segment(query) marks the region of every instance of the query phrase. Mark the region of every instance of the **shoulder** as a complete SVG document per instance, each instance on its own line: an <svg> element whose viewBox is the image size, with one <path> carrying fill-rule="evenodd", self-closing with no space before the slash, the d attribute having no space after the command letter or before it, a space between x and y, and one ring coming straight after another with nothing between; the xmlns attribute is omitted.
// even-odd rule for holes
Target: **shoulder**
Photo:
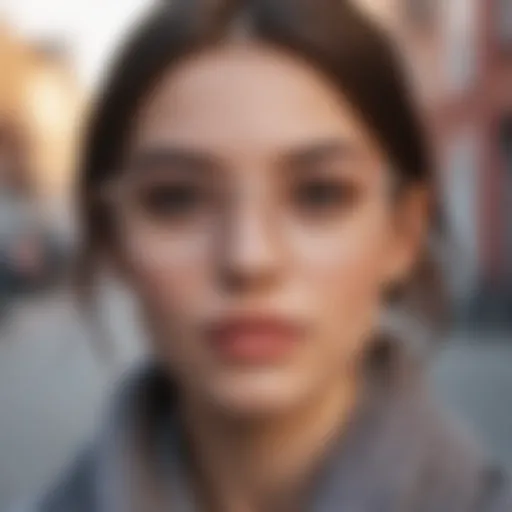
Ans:
<svg viewBox="0 0 512 512"><path fill-rule="evenodd" d="M488 468L482 476L481 485L482 492L477 512L508 512L512 511L512 484L508 476L498 468Z"/></svg>
<svg viewBox="0 0 512 512"><path fill-rule="evenodd" d="M27 504L25 508L14 509L12 512L93 512L98 509L96 501L97 494L96 485L96 475L97 471L96 456L95 450L89 449L78 457L65 474L42 498L32 503Z"/></svg>
<svg viewBox="0 0 512 512"><path fill-rule="evenodd" d="M88 447L78 456L57 482L42 498L29 507L11 512L95 512L100 509L105 509L105 503L117 498L117 485L113 485L119 476L122 466L126 432L129 428L130 423L138 413L133 407L139 407L141 403L146 403L141 398L148 388L154 386L158 376L151 366L145 365L136 369L124 378L122 385L115 391L99 430Z"/></svg>
<svg viewBox="0 0 512 512"><path fill-rule="evenodd" d="M439 411L439 415L431 430L426 448L428 453L426 459L425 471L422 475L422 484L425 501L433 505L427 510L490 512L512 512L512 485L506 472L489 459L469 430L444 411Z"/></svg>

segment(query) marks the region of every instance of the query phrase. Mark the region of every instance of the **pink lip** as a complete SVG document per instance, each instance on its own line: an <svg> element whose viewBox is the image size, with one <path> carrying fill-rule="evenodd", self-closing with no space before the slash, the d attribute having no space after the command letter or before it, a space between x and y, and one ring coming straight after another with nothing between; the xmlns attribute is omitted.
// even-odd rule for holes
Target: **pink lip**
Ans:
<svg viewBox="0 0 512 512"><path fill-rule="evenodd" d="M215 322L207 331L208 340L213 349L222 359L234 362L252 364L275 363L287 357L300 340L301 330L297 323L279 317L263 316L245 316L241 317L234 317Z"/></svg>

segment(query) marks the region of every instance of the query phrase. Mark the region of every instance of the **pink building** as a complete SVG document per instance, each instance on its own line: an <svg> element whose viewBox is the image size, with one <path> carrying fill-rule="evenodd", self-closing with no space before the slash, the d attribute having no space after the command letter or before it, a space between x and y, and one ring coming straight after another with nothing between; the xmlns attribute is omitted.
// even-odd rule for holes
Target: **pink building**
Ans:
<svg viewBox="0 0 512 512"><path fill-rule="evenodd" d="M512 0L360 0L391 25L402 48L409 58L413 75L422 98L438 159L447 222L455 250L452 272L454 292L462 299L481 297L484 305L512 319Z"/></svg>

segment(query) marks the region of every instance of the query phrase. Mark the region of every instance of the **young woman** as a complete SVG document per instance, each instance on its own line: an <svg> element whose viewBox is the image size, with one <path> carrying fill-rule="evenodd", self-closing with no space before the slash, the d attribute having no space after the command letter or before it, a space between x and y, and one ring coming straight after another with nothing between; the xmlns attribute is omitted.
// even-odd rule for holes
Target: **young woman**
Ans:
<svg viewBox="0 0 512 512"><path fill-rule="evenodd" d="M174 0L157 7L127 45L105 86L87 142L81 183L88 269L107 261L138 297L152 342L153 363L137 374L123 389L103 435L65 480L38 505L43 512L87 511L356 512L483 512L511 510L512 504L503 479L447 421L425 391L421 350L426 322L436 315L437 294L428 239L432 228L433 172L421 127L400 64L387 37L348 2L337 0ZM404 338L388 326L391 310L407 325L418 325Z"/></svg>

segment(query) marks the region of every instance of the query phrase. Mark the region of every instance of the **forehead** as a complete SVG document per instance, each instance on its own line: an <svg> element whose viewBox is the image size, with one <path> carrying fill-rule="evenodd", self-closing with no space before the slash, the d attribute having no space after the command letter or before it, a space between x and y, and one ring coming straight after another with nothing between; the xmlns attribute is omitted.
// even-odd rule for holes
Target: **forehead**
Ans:
<svg viewBox="0 0 512 512"><path fill-rule="evenodd" d="M313 139L340 138L346 142L373 147L372 141L350 103L336 87L315 68L296 56L279 49L261 44L236 43L217 47L192 56L164 75L143 104L135 128L135 145L154 144L173 142L219 150L273 150L308 143Z"/></svg>

